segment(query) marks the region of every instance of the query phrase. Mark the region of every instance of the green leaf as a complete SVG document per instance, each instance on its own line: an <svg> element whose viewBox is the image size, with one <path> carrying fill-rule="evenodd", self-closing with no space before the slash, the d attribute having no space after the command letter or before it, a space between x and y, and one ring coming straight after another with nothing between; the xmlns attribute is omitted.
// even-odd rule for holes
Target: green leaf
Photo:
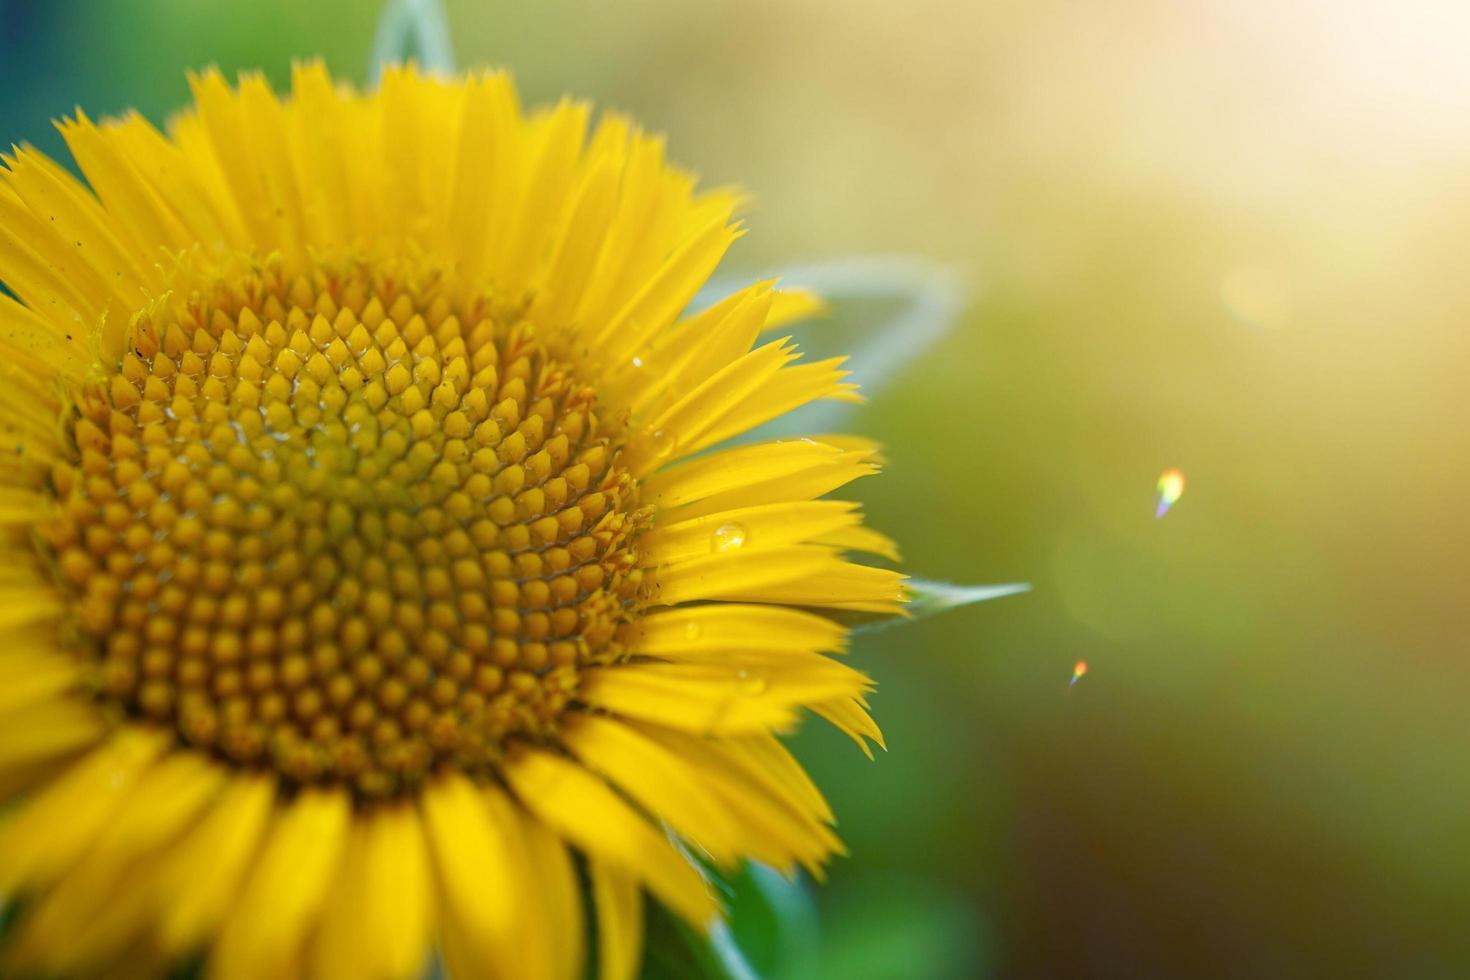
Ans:
<svg viewBox="0 0 1470 980"><path fill-rule="evenodd" d="M649 980L795 980L813 975L820 961L819 935L816 912L801 880L788 880L767 866L748 862L737 874L720 874L700 864L713 886L727 898L727 921L717 924L706 937L654 902L650 906L643 979Z"/></svg>
<svg viewBox="0 0 1470 980"><path fill-rule="evenodd" d="M370 67L370 77L374 85L380 80L383 66L408 58L414 59L424 71L440 74L451 74L455 67L449 22L441 0L388 0L381 15L375 35Z"/></svg>
<svg viewBox="0 0 1470 980"><path fill-rule="evenodd" d="M809 888L802 878L788 879L770 867L756 863L748 863L743 874L731 881L732 889L730 927L736 944L753 967L763 976L777 980L799 980L813 975L820 964L821 955L819 919Z"/></svg>
<svg viewBox="0 0 1470 980"><path fill-rule="evenodd" d="M891 617L862 623L854 627L854 632L867 633L891 628L923 619L957 608L1027 592L1031 589L1030 583L1010 583L991 585L962 585L922 579L911 578L905 581L912 597L905 607L908 618Z"/></svg>
<svg viewBox="0 0 1470 980"><path fill-rule="evenodd" d="M649 901L642 980L738 980L726 968L710 942L657 902Z"/></svg>

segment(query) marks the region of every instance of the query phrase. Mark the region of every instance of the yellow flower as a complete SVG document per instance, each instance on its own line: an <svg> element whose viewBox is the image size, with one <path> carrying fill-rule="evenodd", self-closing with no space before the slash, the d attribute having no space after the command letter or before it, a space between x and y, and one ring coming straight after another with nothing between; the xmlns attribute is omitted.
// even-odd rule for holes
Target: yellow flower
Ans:
<svg viewBox="0 0 1470 980"><path fill-rule="evenodd" d="M439 946L454 976L574 977L583 969L583 904L574 850L586 864L602 977L628 977L640 960L643 889L699 927L718 916L718 902L663 828L722 866L747 858L815 871L839 847L823 797L777 738L808 708L863 742L881 737L864 709L869 679L835 659L846 633L824 610L896 611L904 590L898 573L848 561L847 551L893 554L851 504L818 498L877 467L874 446L830 435L705 451L816 398L856 398L836 360L800 365L789 341L757 338L815 310L815 299L759 282L692 316L680 316L737 235L734 192L706 191L664 160L663 142L609 113L588 137L589 108L575 101L525 115L503 74L445 82L394 69L374 94L356 94L307 64L280 100L260 77L194 79L195 103L162 134L136 115L96 125L80 115L60 127L89 187L29 148L7 157L0 196L0 340L0 792L20 797L0 829L0 892L24 899L4 971L145 973L202 950L213 977L412 977Z"/></svg>

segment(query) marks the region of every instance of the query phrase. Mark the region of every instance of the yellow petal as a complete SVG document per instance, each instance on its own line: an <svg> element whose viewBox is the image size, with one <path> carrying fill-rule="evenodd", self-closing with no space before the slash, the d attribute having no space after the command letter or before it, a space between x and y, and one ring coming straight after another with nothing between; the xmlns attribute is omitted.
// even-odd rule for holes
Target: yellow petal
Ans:
<svg viewBox="0 0 1470 980"><path fill-rule="evenodd" d="M826 301L814 292L798 288L777 290L774 302L762 330L768 331L780 329L791 324L823 316L829 312L830 308Z"/></svg>
<svg viewBox="0 0 1470 980"><path fill-rule="evenodd" d="M592 769L600 772L648 811L668 822L681 836L705 849L715 861L727 866L737 861L740 829L732 823L730 815L700 790L696 772L691 774L689 764L621 722L600 716L583 715L567 720L562 733L562 743Z"/></svg>
<svg viewBox="0 0 1470 980"><path fill-rule="evenodd" d="M385 218L393 227L412 228L424 211L421 152L426 138L437 142L448 137L450 133L426 133L421 122L424 95L417 72L409 67L394 65L386 67L380 80L378 106L382 116L381 138L383 142L377 155L382 164L385 178L383 184Z"/></svg>
<svg viewBox="0 0 1470 980"><path fill-rule="evenodd" d="M583 896L567 847L551 829L536 820L523 821L525 854L540 901L540 915L536 917L544 922L545 958L550 970L548 975L558 980L572 980L584 976L584 949Z"/></svg>
<svg viewBox="0 0 1470 980"><path fill-rule="evenodd" d="M568 323L592 275L604 242L605 231L615 212L622 158L607 154L596 160L579 187L569 208L569 216L547 272L545 282L534 301L531 315L535 321L555 327Z"/></svg>
<svg viewBox="0 0 1470 980"><path fill-rule="evenodd" d="M717 599L745 602L765 602L897 614L906 597L901 573L847 562L836 550L810 545L788 545L768 549L740 550L695 558L658 569L659 602L670 605L688 601Z"/></svg>
<svg viewBox="0 0 1470 980"><path fill-rule="evenodd" d="M30 211L21 199L6 187L0 195L0 262L7 288L39 316L43 317L62 334L79 332L85 326L101 322L105 319L110 294L95 272L66 248Z"/></svg>
<svg viewBox="0 0 1470 980"><path fill-rule="evenodd" d="M8 891L18 884L46 880L63 871L94 842L166 743L160 734L128 726L117 732L104 744L63 772L34 798L26 802L17 815L0 830L0 890Z"/></svg>
<svg viewBox="0 0 1470 980"><path fill-rule="evenodd" d="M740 401L729 406L720 421L686 448L690 452L725 441L816 400L829 399L858 403L862 402L855 385L846 382L849 373L840 368L846 358L834 358L822 361L786 367L763 381L761 385L746 393Z"/></svg>
<svg viewBox="0 0 1470 980"><path fill-rule="evenodd" d="M420 817L414 810L404 807L386 811L370 824L365 856L366 874L365 895L367 932L379 938L370 947L369 962L378 964L384 976L410 978L416 976L427 956L433 907L432 884L427 846Z"/></svg>
<svg viewBox="0 0 1470 980"><path fill-rule="evenodd" d="M0 344L76 383L83 379L90 362L78 337L83 333L74 325L68 330L41 316L7 296L0 295Z"/></svg>
<svg viewBox="0 0 1470 980"><path fill-rule="evenodd" d="M742 852L787 873L799 862L817 874L826 858L842 851L841 844L829 827L830 813L823 803L814 803L806 793L793 789L788 770L783 766L774 767L737 747L746 738L713 738L673 730L657 724L639 724L638 729L649 738L687 761L699 775L701 790L730 811L743 830Z"/></svg>
<svg viewBox="0 0 1470 980"><path fill-rule="evenodd" d="M209 960L209 974L219 980L247 980L278 975L300 957L303 940L316 923L345 845L352 807L344 790L306 790L280 812L267 831L259 857L252 868Z"/></svg>
<svg viewBox="0 0 1470 980"><path fill-rule="evenodd" d="M759 647L774 651L821 652L842 652L846 645L846 629L830 619L804 611L773 606L731 603L719 603L652 611L630 626L622 640L631 651L653 655L666 655L689 651L717 653Z"/></svg>
<svg viewBox="0 0 1470 980"><path fill-rule="evenodd" d="M594 336L593 343L602 348L608 363L619 364L644 347L653 336L665 329L688 304L741 233L739 229L729 224L728 211L721 212L677 247L661 267L628 302L622 310Z"/></svg>
<svg viewBox="0 0 1470 980"><path fill-rule="evenodd" d="M82 676L82 670L71 659L52 652L48 655L27 651L0 655L0 718L37 702L52 699L77 685ZM0 643L16 641L10 637L0 638Z"/></svg>
<svg viewBox="0 0 1470 980"><path fill-rule="evenodd" d="M750 761L750 766L768 775L772 784L780 787L783 798L788 800L798 811L811 814L826 823L834 822L833 812L810 776L779 738L768 733L758 733L750 735L728 738L724 743L733 755L743 756Z"/></svg>
<svg viewBox="0 0 1470 980"><path fill-rule="evenodd" d="M901 557L896 543L886 535L867 527L855 525L846 527L809 539L814 543L827 545L848 551L864 552L878 555L894 562L900 561Z"/></svg>
<svg viewBox="0 0 1470 980"><path fill-rule="evenodd" d="M101 128L155 194L171 211L193 241L216 241L229 245L245 245L245 236L233 207L222 199L222 180L212 158L191 161L181 146L169 140L136 112L129 112L119 119L104 122ZM196 123L192 129L183 116L179 122L181 143L201 142L205 138Z"/></svg>
<svg viewBox="0 0 1470 980"><path fill-rule="evenodd" d="M598 947L598 980L633 980L637 975L642 959L643 927L643 897L635 877L599 860L588 860L588 869L596 915Z"/></svg>
<svg viewBox="0 0 1470 980"><path fill-rule="evenodd" d="M633 139L623 177L617 212L596 270L574 318L578 323L606 324L666 257L682 215L688 210L694 181L665 165L663 138L640 134Z"/></svg>
<svg viewBox="0 0 1470 980"><path fill-rule="evenodd" d="M650 560L666 563L693 557L704 557L713 552L743 551L814 541L861 523L862 518L857 504L845 501L822 500L771 503L717 512L662 524L642 539L641 550Z"/></svg>
<svg viewBox="0 0 1470 980"><path fill-rule="evenodd" d="M464 975L512 976L517 962L515 937L523 908L519 898L526 888L534 886L526 868L519 826L510 821L499 790L478 788L465 777L455 773L444 777L424 790L421 804L434 864L446 938L446 955L463 964Z"/></svg>
<svg viewBox="0 0 1470 980"><path fill-rule="evenodd" d="M868 744L868 740L875 742L881 747L887 749L881 731L860 702L853 697L843 697L810 706L813 711L831 723L854 741L870 760L874 755Z"/></svg>
<svg viewBox="0 0 1470 980"><path fill-rule="evenodd" d="M620 373L617 364L608 365L609 384L617 400L627 399L634 414L640 417L661 412L691 389L752 349L772 304L772 281L759 281L734 293L697 314L679 322L649 343L646 355L640 355L641 365L629 360ZM622 391L631 385L631 392Z"/></svg>
<svg viewBox="0 0 1470 980"><path fill-rule="evenodd" d="M159 864L149 892L161 916L158 931L159 944L166 950L180 955L209 934L224 918L236 899L236 890L267 827L274 801L273 780L267 776L233 776L205 815Z"/></svg>
<svg viewBox="0 0 1470 980"><path fill-rule="evenodd" d="M124 317L147 300L147 294L139 287L145 282L160 283L156 268L146 278L111 229L108 217L91 194L80 186L72 176L40 154L28 149L20 149L10 163L6 181L36 216L46 216L43 224L49 247L34 238L31 245L44 254L62 254L73 270L84 269L87 279L97 282L102 303L113 302L118 313Z"/></svg>
<svg viewBox="0 0 1470 980"><path fill-rule="evenodd" d="M144 921L146 903L136 900L119 904L117 895L135 890L136 881L129 878L136 868L176 844L178 835L218 791L226 776L221 767L197 753L174 753L165 757L141 778L129 798L78 864L41 898L35 910L26 916L14 952L29 970L66 975L89 973L135 938ZM78 933L78 923L87 923L88 928Z"/></svg>
<svg viewBox="0 0 1470 980"><path fill-rule="evenodd" d="M515 792L528 809L589 854L638 877L673 910L697 928L705 928L716 914L716 906L702 877L651 824L627 805L601 780L574 763L543 750L525 749L507 761L505 774Z"/></svg>
<svg viewBox="0 0 1470 980"><path fill-rule="evenodd" d="M508 235L523 168L519 111L513 86L507 75L497 73L469 80L463 99L450 208L451 224L450 250L467 282L476 282L484 272L487 254L499 254L499 239Z"/></svg>
<svg viewBox="0 0 1470 980"><path fill-rule="evenodd" d="M59 618L67 608L57 591L39 585L18 587L0 584L0 629L8 629Z"/></svg>
<svg viewBox="0 0 1470 980"><path fill-rule="evenodd" d="M692 732L717 734L791 728L799 717L800 696L788 697L774 693L770 685L760 678L740 679L723 670L710 671L697 666L664 664L633 664L585 670L577 696L587 704L630 717L658 722Z"/></svg>
<svg viewBox="0 0 1470 980"><path fill-rule="evenodd" d="M287 115L263 76L257 73L247 73L241 79L238 92L239 113L259 177L259 191L263 196L262 203L270 210L265 219L273 229L271 245L289 257L298 259L304 254L302 246L306 228L302 198L288 141Z"/></svg>
<svg viewBox="0 0 1470 980"><path fill-rule="evenodd" d="M59 126L61 133L89 184L103 202L109 218L125 230L147 272L147 266L163 261L163 248L183 248L188 242L188 237L169 208L157 195L124 155L116 142L105 135L80 111L75 119L63 121Z"/></svg>
<svg viewBox="0 0 1470 980"><path fill-rule="evenodd" d="M356 817L324 913L322 928L312 943L310 976L348 980L365 977L405 980L420 976L427 960L432 909L432 881L423 831L417 811L407 804L394 804Z"/></svg>
<svg viewBox="0 0 1470 980"><path fill-rule="evenodd" d="M368 953L380 939L367 925L365 907L369 897L366 884L367 827L370 819L355 818L352 822L335 877L329 887L330 900L325 903L320 927L310 939L307 957L313 976L325 980L346 980L377 975L392 976L388 971L374 968L378 966Z"/></svg>
<svg viewBox="0 0 1470 980"><path fill-rule="evenodd" d="M213 760L195 752L175 750L166 755L140 780L127 803L119 811L88 856L88 864L120 866L155 848L175 843L175 838L218 793L227 776L226 770Z"/></svg>
<svg viewBox="0 0 1470 980"><path fill-rule="evenodd" d="M685 519L722 510L770 502L813 499L859 477L878 472L871 458L876 455L876 447L845 449L813 439L791 439L745 446L709 454L646 479L643 498L663 509L688 508L669 520Z"/></svg>
<svg viewBox="0 0 1470 980"><path fill-rule="evenodd" d="M705 434L720 424L728 413L777 374L782 367L796 356L794 349L787 344L789 339L770 342L740 357L694 388L650 423L650 430L670 439L678 454L687 454L709 444ZM651 460L636 460L630 464L639 476L662 461L656 458Z"/></svg>
<svg viewBox="0 0 1470 980"><path fill-rule="evenodd" d="M310 240L318 244L350 240L353 222L352 195L342 129L346 123L346 112L323 64L319 60L294 65L292 75L292 102L288 109L294 135L293 148L302 183L313 189L303 203L305 220Z"/></svg>
<svg viewBox="0 0 1470 980"><path fill-rule="evenodd" d="M57 758L80 750L97 742L109 728L95 705L71 698L37 701L0 716L0 799L12 792L10 782L16 790L30 783L29 777L37 764L54 762Z"/></svg>
<svg viewBox="0 0 1470 980"><path fill-rule="evenodd" d="M215 202L239 215L243 226L257 247L268 249L281 239L283 230L271 202L264 180L264 170L248 137L239 97L229 86L216 68L191 77L190 84L197 107L197 116L182 117L176 132L180 147L189 159L192 167L200 174L218 175L221 185L209 180Z"/></svg>
<svg viewBox="0 0 1470 980"><path fill-rule="evenodd" d="M550 237L559 225L571 177L579 157L591 109L584 103L564 99L545 121L543 134L527 180L520 189L510 233L490 257L492 280L512 295L522 293L549 245Z"/></svg>

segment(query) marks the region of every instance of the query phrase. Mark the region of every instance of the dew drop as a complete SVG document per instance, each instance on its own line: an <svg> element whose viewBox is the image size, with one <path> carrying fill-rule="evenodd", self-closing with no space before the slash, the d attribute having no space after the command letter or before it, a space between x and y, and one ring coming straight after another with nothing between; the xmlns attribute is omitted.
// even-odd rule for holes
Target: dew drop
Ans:
<svg viewBox="0 0 1470 980"><path fill-rule="evenodd" d="M650 450L654 458L661 461L670 458L675 452L677 440L673 433L660 429L652 433L650 440Z"/></svg>
<svg viewBox="0 0 1470 980"><path fill-rule="evenodd" d="M748 669L742 669L737 672L738 689L741 694L747 696L757 696L767 691L768 683L765 677L753 674Z"/></svg>
<svg viewBox="0 0 1470 980"><path fill-rule="evenodd" d="M685 625L684 632L686 640L691 642L696 641L702 636L702 627L697 621L690 621Z"/></svg>
<svg viewBox="0 0 1470 980"><path fill-rule="evenodd" d="M747 529L739 523L727 523L719 526L713 533L711 541L711 551L715 553L724 553L737 550L743 546L747 539Z"/></svg>

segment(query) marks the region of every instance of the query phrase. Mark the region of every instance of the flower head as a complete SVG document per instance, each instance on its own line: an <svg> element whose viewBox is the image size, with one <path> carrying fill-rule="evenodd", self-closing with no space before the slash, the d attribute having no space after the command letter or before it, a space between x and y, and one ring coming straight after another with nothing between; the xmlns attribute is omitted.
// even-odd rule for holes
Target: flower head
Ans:
<svg viewBox="0 0 1470 980"><path fill-rule="evenodd" d="M758 282L691 316L684 311L737 235L734 192L706 191L664 159L662 142L612 114L595 126L577 101L525 115L503 74L446 82L394 69L374 94L353 93L308 64L281 99L256 75L232 88L215 72L194 79L195 103L162 134L137 115L96 124L80 115L60 127L87 185L30 148L4 159L0 220L0 469L0 789L23 799L0 833L0 890L28 895L8 956L14 969L79 974L205 952L213 976L412 977L437 943L455 976L579 976L583 906L574 853L586 864L603 976L625 976L638 966L643 889L698 926L718 914L715 900L663 827L720 865L746 858L815 869L839 847L823 798L776 737L809 708L863 742L880 737L864 708L869 679L835 659L845 632L824 610L895 611L903 593L898 574L846 559L847 551L893 553L850 504L820 498L877 466L871 444L830 436L711 449L812 399L856 397L836 361L802 364L788 340L761 336L813 310L814 299Z"/></svg>

